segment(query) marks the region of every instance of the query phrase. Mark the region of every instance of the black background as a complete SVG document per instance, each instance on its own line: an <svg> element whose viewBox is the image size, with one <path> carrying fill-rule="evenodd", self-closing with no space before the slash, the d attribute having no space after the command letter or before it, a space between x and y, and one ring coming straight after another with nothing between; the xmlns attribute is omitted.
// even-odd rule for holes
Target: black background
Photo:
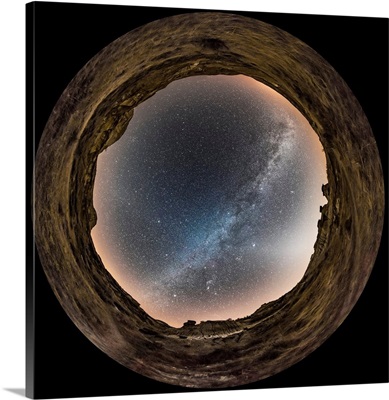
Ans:
<svg viewBox="0 0 389 400"><path fill-rule="evenodd" d="M40 398L98 396L195 391L158 382L134 373L107 356L90 342L75 326L63 311L46 280L37 253L33 264L34 246L31 219L31 190L34 149L55 104L62 92L82 66L101 49L120 36L137 27L156 19L194 11L186 9L49 3L27 4L27 191L27 327L28 395ZM380 152L387 188L388 116L388 19L355 17L317 16L227 11L264 21L283 29L308 44L327 60L345 80L361 104L374 132ZM322 346L299 363L276 375L261 381L232 389L248 389L388 382L388 284L387 221L386 217L381 246L373 272L361 297L344 323ZM34 394L30 388L33 380Z"/></svg>

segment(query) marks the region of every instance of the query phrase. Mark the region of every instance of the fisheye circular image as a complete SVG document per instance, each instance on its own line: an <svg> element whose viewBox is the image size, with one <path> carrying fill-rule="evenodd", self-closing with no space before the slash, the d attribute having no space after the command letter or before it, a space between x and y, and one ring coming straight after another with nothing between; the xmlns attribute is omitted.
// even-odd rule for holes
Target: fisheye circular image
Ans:
<svg viewBox="0 0 389 400"><path fill-rule="evenodd" d="M130 370L157 381L188 388L229 388L256 382L288 369L320 347L343 322L361 295L373 267L381 239L384 217L384 182L379 154L369 122L351 90L330 64L305 43L281 29L258 20L230 13L212 12L191 12L153 21L131 31L106 46L78 72L59 99L45 127L36 156L34 195L35 240L44 272L60 304L79 330L104 353Z"/></svg>

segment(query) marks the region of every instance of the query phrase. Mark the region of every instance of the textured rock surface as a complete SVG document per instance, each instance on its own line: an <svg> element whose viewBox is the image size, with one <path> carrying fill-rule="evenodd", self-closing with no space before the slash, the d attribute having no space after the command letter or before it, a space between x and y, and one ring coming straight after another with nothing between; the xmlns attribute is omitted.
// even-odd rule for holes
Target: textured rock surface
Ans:
<svg viewBox="0 0 389 400"><path fill-rule="evenodd" d="M80 71L60 98L48 122L39 147L36 161L35 210L36 240L41 260L52 288L67 313L83 333L102 350L122 364L140 373L163 382L190 387L227 387L253 382L274 374L299 361L325 341L343 321L360 295L370 274L381 237L384 208L384 186L378 152L366 117L347 86L329 65L309 47L286 33L268 25L238 16L212 13L179 16L149 24L122 37L103 50ZM174 80L197 74L222 74L245 74L269 85L289 99L305 116L318 134L326 153L329 183L324 189L329 204L323 208L315 251L304 278L294 289L276 301L264 305L249 317L235 321L213 321L176 329L147 315L136 301L121 288L105 269L93 246L90 231L97 221L92 202L93 185L98 154L121 136L137 105Z"/></svg>

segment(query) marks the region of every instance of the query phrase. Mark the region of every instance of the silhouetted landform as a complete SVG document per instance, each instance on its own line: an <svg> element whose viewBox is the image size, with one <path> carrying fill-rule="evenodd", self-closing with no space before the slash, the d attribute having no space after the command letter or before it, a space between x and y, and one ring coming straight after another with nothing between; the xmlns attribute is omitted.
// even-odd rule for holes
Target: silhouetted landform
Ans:
<svg viewBox="0 0 389 400"><path fill-rule="evenodd" d="M80 71L58 101L45 128L36 158L35 209L36 242L45 272L52 288L66 312L81 331L99 348L121 364L145 376L175 385L203 388L222 388L250 383L278 373L301 360L323 343L339 326L354 306L366 283L374 263L382 232L384 207L383 177L377 148L368 122L359 104L345 83L328 63L301 41L270 25L236 15L206 12L176 16L151 23L128 33L105 48ZM92 195L98 154L121 137L133 113L135 107L174 80L199 74L244 74L264 83L278 91L296 106L316 131L325 150L328 170L328 185L322 188L329 202L323 207L315 250L305 275L295 288L277 300L262 306L250 316L234 321L210 321L186 324L178 329L150 317L132 297L124 291L106 270L94 248L90 232L96 221Z"/></svg>

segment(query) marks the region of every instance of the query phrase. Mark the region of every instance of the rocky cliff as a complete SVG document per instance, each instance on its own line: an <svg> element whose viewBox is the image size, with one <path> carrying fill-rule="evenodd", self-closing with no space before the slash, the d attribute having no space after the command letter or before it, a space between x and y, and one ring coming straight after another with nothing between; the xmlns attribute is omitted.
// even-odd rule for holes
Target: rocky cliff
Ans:
<svg viewBox="0 0 389 400"><path fill-rule="evenodd" d="M369 124L359 104L343 80L317 53L292 36L267 24L234 15L214 13L202 13L178 16L154 22L127 34L106 47L83 68L61 96L46 126L36 157L35 216L36 242L46 275L63 308L82 332L103 351L126 367L157 380L181 386L211 388L235 386L266 378L299 361L323 343L339 326L350 311L364 288L374 262L382 231L384 207L384 190L382 172L377 149ZM133 298L123 290L105 269L91 239L90 232L96 221L92 195L98 154L122 135L135 107L174 80L198 74L244 74L269 85L291 101L307 119L317 133L326 153L329 185L323 188L329 202L322 210L317 243L305 276L295 288L276 301L263 305L249 317L235 321L209 321L176 329L147 315Z"/></svg>

